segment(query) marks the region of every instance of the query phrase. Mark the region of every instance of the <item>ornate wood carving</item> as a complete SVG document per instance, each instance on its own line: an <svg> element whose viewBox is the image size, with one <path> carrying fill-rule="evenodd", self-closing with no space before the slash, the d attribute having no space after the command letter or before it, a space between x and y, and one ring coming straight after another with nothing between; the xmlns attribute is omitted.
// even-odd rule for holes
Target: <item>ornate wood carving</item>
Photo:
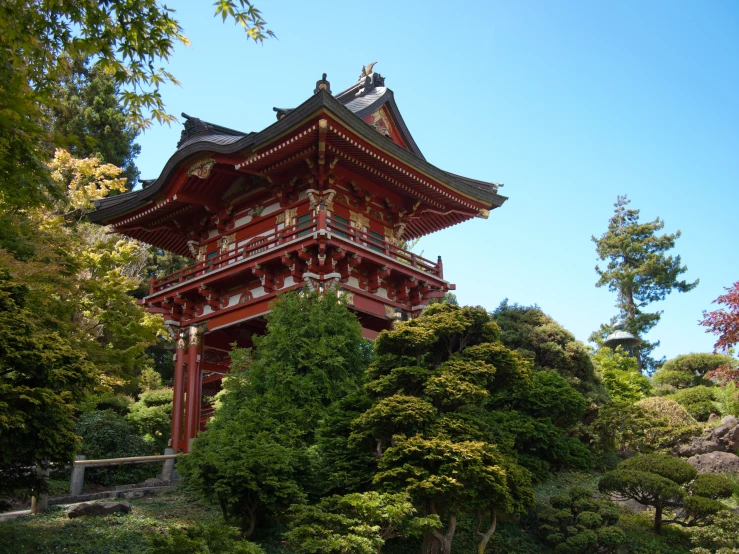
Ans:
<svg viewBox="0 0 739 554"><path fill-rule="evenodd" d="M276 216L276 224L282 223L285 227L289 227L294 226L297 215L297 208L288 208Z"/></svg>
<svg viewBox="0 0 739 554"><path fill-rule="evenodd" d="M209 176L212 168L217 162L211 157L207 157L199 160L190 165L187 172L188 177L193 176L197 177L201 179L207 179Z"/></svg>
<svg viewBox="0 0 739 554"><path fill-rule="evenodd" d="M231 235L224 236L220 239L220 243L219 248L221 253L224 253L228 251L230 246L235 243L235 233L229 234Z"/></svg>
<svg viewBox="0 0 739 554"><path fill-rule="evenodd" d="M369 218L364 214L358 212L350 211L350 220L355 223L356 228L360 228L369 227Z"/></svg>

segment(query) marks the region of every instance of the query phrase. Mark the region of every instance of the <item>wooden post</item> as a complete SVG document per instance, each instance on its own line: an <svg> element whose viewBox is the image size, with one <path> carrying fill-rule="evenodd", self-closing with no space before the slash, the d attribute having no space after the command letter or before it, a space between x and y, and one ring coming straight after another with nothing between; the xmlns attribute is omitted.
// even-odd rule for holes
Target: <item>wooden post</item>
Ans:
<svg viewBox="0 0 739 554"><path fill-rule="evenodd" d="M199 423L199 412L197 387L199 383L198 374L198 356L200 353L200 334L198 326L191 325L189 335L188 364L187 402L186 409L186 431L184 448L186 452L190 452L190 442L197 434Z"/></svg>
<svg viewBox="0 0 739 554"><path fill-rule="evenodd" d="M48 494L44 493L40 494L38 493L32 497L31 510L31 514L37 515L48 509ZM36 467L36 472L44 481L48 480L49 468L43 469L39 466Z"/></svg>
<svg viewBox="0 0 739 554"><path fill-rule="evenodd" d="M319 206L318 213L318 231L327 229L326 220L326 214L325 207L322 201Z"/></svg>
<svg viewBox="0 0 739 554"><path fill-rule="evenodd" d="M77 496L81 494L83 489L85 466L83 465L73 465L71 475L69 492L70 496ZM79 460L85 460L87 456L79 455L74 459Z"/></svg>
<svg viewBox="0 0 739 554"><path fill-rule="evenodd" d="M184 371L185 355L185 336L183 332L180 332L176 347L174 379L173 388L173 407L171 437L171 444L174 454L178 452L181 445L182 429L182 421L184 405L184 397L185 375Z"/></svg>
<svg viewBox="0 0 739 554"><path fill-rule="evenodd" d="M173 479L174 467L174 459L166 459L163 463L161 478L162 481L170 481ZM165 455L170 455L176 453L173 448L167 448L163 451Z"/></svg>

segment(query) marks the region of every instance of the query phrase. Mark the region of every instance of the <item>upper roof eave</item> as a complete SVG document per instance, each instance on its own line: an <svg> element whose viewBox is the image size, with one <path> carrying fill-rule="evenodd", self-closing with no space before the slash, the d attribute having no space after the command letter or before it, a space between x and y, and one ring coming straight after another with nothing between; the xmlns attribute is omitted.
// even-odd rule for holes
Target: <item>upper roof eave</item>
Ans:
<svg viewBox="0 0 739 554"><path fill-rule="evenodd" d="M266 144L297 126L323 108L331 113L336 119L363 139L379 147L406 164L416 169L456 191L486 205L488 209L499 207L507 198L497 194L497 186L491 183L489 190L475 186L460 177L442 170L427 162L423 157L405 149L378 132L325 90L319 91L287 115L260 132L251 133L236 141L228 144L218 144L205 139L191 142L178 149L170 158L158 178L148 188L124 194L128 197L122 201L119 196L99 200L95 202L96 210L86 215L92 223L102 223L142 207L155 198L167 184L181 163L192 156L205 152L216 154L234 154L247 149L253 150ZM399 115L390 91L389 103ZM398 124L402 124L402 118L398 117Z"/></svg>

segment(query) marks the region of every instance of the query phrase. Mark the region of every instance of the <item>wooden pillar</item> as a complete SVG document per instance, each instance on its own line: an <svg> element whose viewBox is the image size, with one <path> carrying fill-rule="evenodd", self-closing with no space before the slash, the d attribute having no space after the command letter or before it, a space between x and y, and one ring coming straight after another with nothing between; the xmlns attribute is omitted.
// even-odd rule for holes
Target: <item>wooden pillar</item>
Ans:
<svg viewBox="0 0 739 554"><path fill-rule="evenodd" d="M198 387L200 380L198 376L198 356L200 352L201 339L199 326L194 325L190 327L189 338L187 384L186 428L185 443L184 447L186 452L190 452L190 442L197 434L199 426L199 394Z"/></svg>
<svg viewBox="0 0 739 554"><path fill-rule="evenodd" d="M180 331L176 347L174 381L172 422L171 437L171 447L176 454L182 446L182 424L184 405L185 369L184 371L185 359L185 337L184 332Z"/></svg>

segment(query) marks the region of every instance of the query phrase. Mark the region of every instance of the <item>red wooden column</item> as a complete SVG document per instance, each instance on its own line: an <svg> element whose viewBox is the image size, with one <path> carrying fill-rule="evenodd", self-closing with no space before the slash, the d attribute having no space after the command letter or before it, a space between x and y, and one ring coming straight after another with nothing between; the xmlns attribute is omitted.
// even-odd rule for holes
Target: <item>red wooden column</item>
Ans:
<svg viewBox="0 0 739 554"><path fill-rule="evenodd" d="M200 381L198 374L198 357L200 353L201 341L200 330L198 326L194 325L190 327L189 333L187 398L186 415L186 425L185 450L188 453L190 449L190 440L196 437L199 427L199 419L200 415L199 394L198 388Z"/></svg>
<svg viewBox="0 0 739 554"><path fill-rule="evenodd" d="M181 446L182 432L182 420L184 405L184 395L185 375L184 371L185 359L185 336L183 332L180 332L176 347L175 363L173 401L173 408L171 438L171 447L176 454Z"/></svg>

